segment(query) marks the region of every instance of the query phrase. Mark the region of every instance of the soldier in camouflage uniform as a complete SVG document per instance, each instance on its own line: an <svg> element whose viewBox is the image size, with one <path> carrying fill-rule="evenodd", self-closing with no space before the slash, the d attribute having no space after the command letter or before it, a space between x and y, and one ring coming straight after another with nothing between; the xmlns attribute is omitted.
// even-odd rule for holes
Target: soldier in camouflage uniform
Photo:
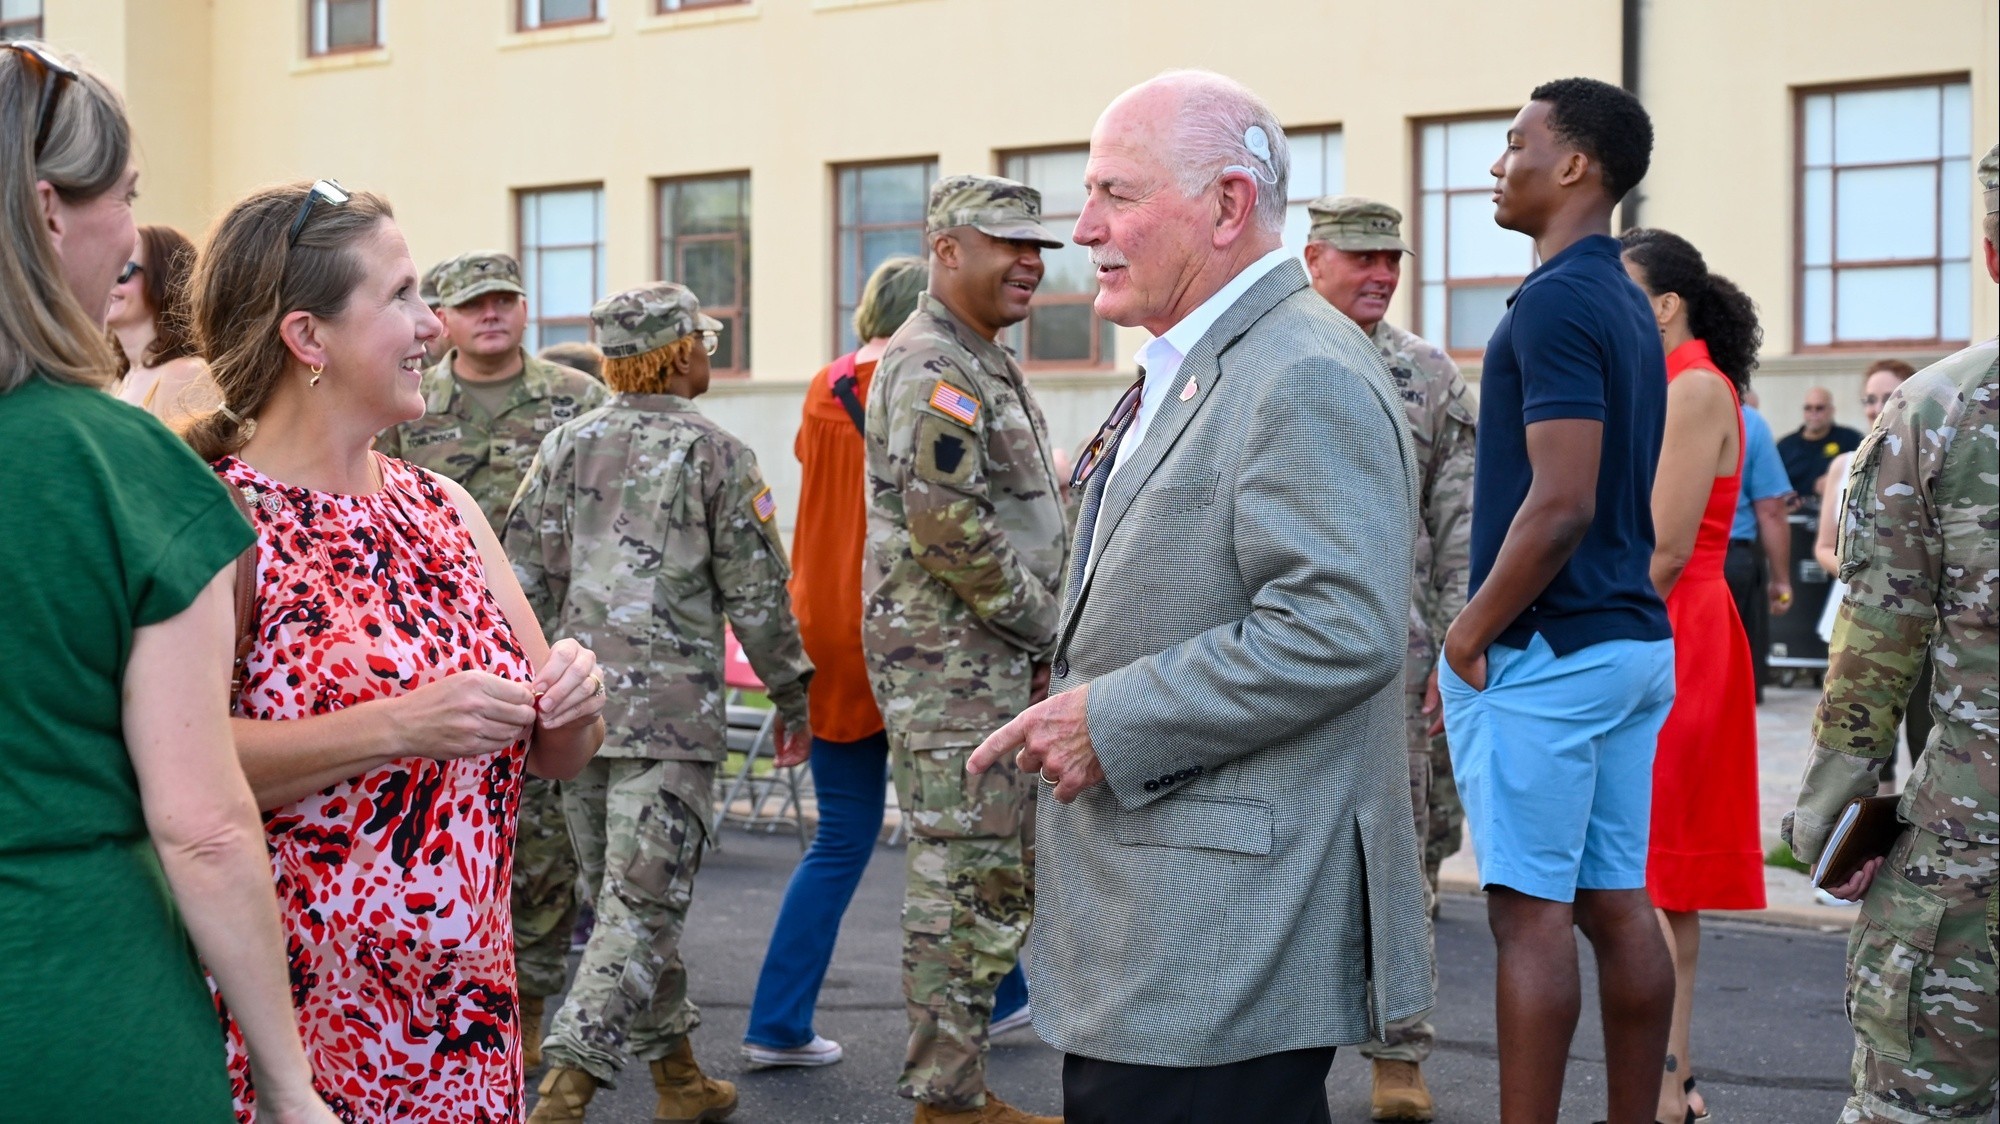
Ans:
<svg viewBox="0 0 2000 1124"><path fill-rule="evenodd" d="M2000 861L2000 501L2000 341L1988 340L1938 362L1900 386L1853 460L1839 532L1840 578L1849 584L1837 618L1798 806L1785 817L1783 832L1801 861L1815 862L1844 806L1854 797L1874 794L1881 761L1894 754L1903 705L1928 655L1933 671L1931 737L1900 798L1897 813L1906 826L1881 864L1831 892L1864 903L1849 940L1847 1006L1857 1041L1843 1122L1988 1119L1995 1109L2000 1063L2000 975L1996 974ZM1982 160L1987 269L2000 282L2000 145Z"/></svg>
<svg viewBox="0 0 2000 1124"><path fill-rule="evenodd" d="M443 271L450 263L450 258L433 265L425 271L420 281L420 297L435 315L443 308L437 289L437 282ZM449 331L444 330L434 339L426 343L426 364L435 364L447 353L451 346Z"/></svg>
<svg viewBox="0 0 2000 1124"><path fill-rule="evenodd" d="M1371 336L1402 397L1417 456L1420 478L1420 506L1406 676L1406 728L1411 798L1417 840L1428 842L1434 765L1449 775L1444 737L1431 735L1437 716L1436 665L1441 638L1466 603L1476 418L1467 386L1453 361L1439 348L1383 318L1398 284L1403 255L1411 252L1400 237L1401 212L1386 204L1354 196L1332 196L1308 204L1312 222L1305 259L1315 290ZM1373 1115L1380 1120L1431 1120L1434 1106L1419 1069L1434 1044L1434 1030L1426 1017L1386 1027L1384 1039L1363 1045L1362 1053L1374 1061Z"/></svg>
<svg viewBox="0 0 2000 1124"><path fill-rule="evenodd" d="M1045 422L1019 365L995 340L1000 329L1022 320L1042 275L1041 249L1062 245L1039 223L1040 193L1010 180L954 175L932 185L926 219L933 257L929 290L890 343L878 367L867 407L868 522L863 578L863 647L890 742L892 771L910 835L904 915L904 989L912 1030L898 1093L917 1100L917 1122L1042 1122L1007 1105L985 1087L984 1058L995 987L1016 962L1031 916L1032 780L1008 763L969 777L966 760L982 740L1046 692L1047 661L1059 621L1068 537Z"/></svg>
<svg viewBox="0 0 2000 1124"><path fill-rule="evenodd" d="M568 820L596 901L597 919L572 987L553 1022L544 1050L550 1065L531 1124L580 1121L597 1087L612 1085L626 1053L650 1066L658 1094L656 1121L722 1120L737 1102L733 1085L705 1078L695 1063L688 1035L700 1022L677 949L712 812L714 772L727 753L723 676L725 616L779 712L781 740L806 739L810 674L787 592L789 569L775 526L776 504L747 445L698 412L691 400L709 388L708 356L720 327L681 285L658 283L609 297L592 310L614 397L547 436L515 503L502 541L540 618L592 643L607 681L606 741L599 755L563 790Z"/></svg>
<svg viewBox="0 0 2000 1124"><path fill-rule="evenodd" d="M541 441L552 428L601 403L608 395L601 385L580 373L533 358L521 346L527 310L518 265L504 253L477 250L443 262L428 271L446 332L457 344L421 377L426 415L382 433L377 449L455 480L471 493L497 534L504 530L507 510ZM571 934L577 918L575 851L564 820L558 782L530 776L523 785L511 896L526 1067L539 1067L545 1000L563 990Z"/></svg>

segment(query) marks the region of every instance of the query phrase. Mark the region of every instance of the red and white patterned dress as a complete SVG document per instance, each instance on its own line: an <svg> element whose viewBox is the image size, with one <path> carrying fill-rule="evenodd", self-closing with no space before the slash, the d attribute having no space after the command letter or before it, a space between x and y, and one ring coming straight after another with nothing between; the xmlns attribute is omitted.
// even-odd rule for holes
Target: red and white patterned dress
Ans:
<svg viewBox="0 0 2000 1124"><path fill-rule="evenodd" d="M298 1016L320 1092L350 1124L497 1124L521 1119L521 1063L509 891L525 742L499 753L455 761L403 758L264 815ZM240 716L267 720L299 719L404 694L458 670L479 669L523 682L531 678L527 660L489 591L472 536L435 477L376 453L385 486L367 497L318 493L277 483L231 456L215 462L215 470L248 498L258 534L257 641L237 703ZM232 1021L227 1035L238 1119L250 1122L254 1097L241 1037Z"/></svg>

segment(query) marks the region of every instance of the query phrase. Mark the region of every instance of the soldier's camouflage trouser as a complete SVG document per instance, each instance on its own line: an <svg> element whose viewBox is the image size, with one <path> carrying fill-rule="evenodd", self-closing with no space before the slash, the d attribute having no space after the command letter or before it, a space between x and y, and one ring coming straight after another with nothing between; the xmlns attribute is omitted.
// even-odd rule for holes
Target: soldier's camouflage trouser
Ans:
<svg viewBox="0 0 2000 1124"><path fill-rule="evenodd" d="M1432 803L1433 765L1433 745L1427 732L1433 717L1422 714L1422 709L1429 670L1428 665L1412 663L1408 668L1406 678L1406 751L1415 834L1420 849L1427 851L1428 823ZM1364 1057L1381 1060L1396 1060L1421 1063L1430 1055L1434 1042L1434 1029L1425 1014L1387 1025L1382 1038L1372 1039L1361 1046L1360 1051ZM1435 939L1432 933L1432 986L1436 990ZM1435 893L1434 880L1430 892Z"/></svg>
<svg viewBox="0 0 2000 1124"><path fill-rule="evenodd" d="M560 993L566 981L566 964L578 909L576 886L579 869L557 782L530 776L523 783L511 891L511 901L518 982L521 995L547 997Z"/></svg>
<svg viewBox="0 0 2000 1124"><path fill-rule="evenodd" d="M705 825L662 783L666 769L690 763L597 757L577 777L563 784L565 808L584 877L599 887L594 896L597 920L570 990L543 1045L548 1064L585 1069L603 1085L612 1085L626 1053L642 1063L665 1057L699 1024L699 1009L688 999L686 974L678 950L702 853Z"/></svg>
<svg viewBox="0 0 2000 1124"><path fill-rule="evenodd" d="M2000 874L2000 846L1955 841L1920 829L1905 828L1871 885L1849 939L1847 1009L1857 1039L1852 1068L1855 1093L1843 1110L1841 1122L1882 1121L1918 1124L1939 1120L1985 1120L1995 1110L1995 1079L2000 1076L2000 999L1996 999L1996 943L2000 943L1995 874Z"/></svg>
<svg viewBox="0 0 2000 1124"><path fill-rule="evenodd" d="M1424 840L1424 863L1427 880L1435 892L1442 863L1463 848L1464 811L1457 790L1447 737L1441 734L1430 740L1430 770L1426 816L1428 832Z"/></svg>
<svg viewBox="0 0 2000 1124"><path fill-rule="evenodd" d="M901 733L890 731L892 773L909 833L903 925L903 984L911 1031L898 1093L948 1110L974 1107L985 1103L984 1058L996 987L1017 960L1032 914L1033 781L1006 759L978 777L967 774L966 762L983 735L976 733Z"/></svg>

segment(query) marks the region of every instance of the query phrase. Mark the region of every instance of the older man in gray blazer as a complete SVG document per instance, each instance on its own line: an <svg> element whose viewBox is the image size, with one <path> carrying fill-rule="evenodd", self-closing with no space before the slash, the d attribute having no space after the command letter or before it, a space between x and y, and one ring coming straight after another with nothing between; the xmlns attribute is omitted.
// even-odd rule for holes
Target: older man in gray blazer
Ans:
<svg viewBox="0 0 2000 1124"><path fill-rule="evenodd" d="M1082 505L1050 698L992 735L972 759L976 771L1007 753L1042 775L1031 979L1037 1030L1063 1052L1067 1122L1327 1121L1324 1081L1336 1046L1367 1041L1372 1026L1418 1014L1431 1005L1425 896L1408 804L1400 709L1415 504L1412 453L1393 386L1365 335L1312 291L1300 263L1279 249L1289 152L1277 120L1248 88L1210 72L1171 72L1120 95L1096 123L1085 181L1090 195L1074 234L1099 268L1098 314L1154 333L1140 355L1141 376L1076 467Z"/></svg>

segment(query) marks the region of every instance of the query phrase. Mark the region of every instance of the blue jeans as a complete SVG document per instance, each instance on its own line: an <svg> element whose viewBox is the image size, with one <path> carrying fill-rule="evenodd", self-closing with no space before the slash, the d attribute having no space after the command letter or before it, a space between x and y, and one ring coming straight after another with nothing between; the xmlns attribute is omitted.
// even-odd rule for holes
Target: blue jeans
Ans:
<svg viewBox="0 0 2000 1124"><path fill-rule="evenodd" d="M872 855L882 827L888 779L886 733L845 744L813 738L810 765L820 816L817 834L792 875L774 929L755 992L745 1041L771 1049L799 1048L814 1040L813 1016L820 989L832 958L839 925ZM994 1019L1005 1018L1027 1002L1027 986L1018 963L996 991Z"/></svg>

